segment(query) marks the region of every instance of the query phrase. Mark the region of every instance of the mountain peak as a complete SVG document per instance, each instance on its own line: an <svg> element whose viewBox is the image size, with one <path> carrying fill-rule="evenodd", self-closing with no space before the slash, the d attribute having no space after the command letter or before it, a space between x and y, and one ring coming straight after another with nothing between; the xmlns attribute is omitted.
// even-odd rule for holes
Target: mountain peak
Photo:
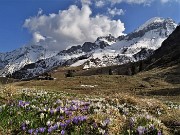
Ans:
<svg viewBox="0 0 180 135"><path fill-rule="evenodd" d="M96 41L94 42L98 44L100 42L105 42L109 44L110 45L116 42L117 39L113 36L110 34L107 36L98 37Z"/></svg>
<svg viewBox="0 0 180 135"><path fill-rule="evenodd" d="M151 26L157 26L162 25L163 27L165 23L166 26L166 24L170 25L174 27L178 26L177 25L174 20L170 18L165 18L167 19L160 17L154 17L152 18L147 21L137 29L134 31L136 32L146 29Z"/></svg>

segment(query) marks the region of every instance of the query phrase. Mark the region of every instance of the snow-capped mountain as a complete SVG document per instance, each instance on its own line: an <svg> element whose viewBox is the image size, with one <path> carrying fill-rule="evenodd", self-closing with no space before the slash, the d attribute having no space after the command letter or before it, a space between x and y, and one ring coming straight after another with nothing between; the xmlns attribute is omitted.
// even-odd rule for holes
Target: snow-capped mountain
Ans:
<svg viewBox="0 0 180 135"><path fill-rule="evenodd" d="M146 58L152 54L154 50L158 49L161 45L162 42L173 32L177 25L172 19L165 19L156 17L149 20L148 21L133 32L127 35L118 37L116 40L114 37L114 43L108 46L103 49L97 49L92 51L90 56L85 64L85 68L96 67L107 66L126 63L130 61L136 61L141 60ZM83 62L87 60L82 60L78 61L70 66L77 66L78 64L82 64Z"/></svg>
<svg viewBox="0 0 180 135"><path fill-rule="evenodd" d="M41 46L35 45L30 45L32 46L28 46L20 48L11 52L3 53L0 54L0 75L3 76L8 75L6 74L11 74L16 71L21 69L22 68L26 65L33 63L34 63L40 60L49 58L56 55L59 52L51 51L50 51Z"/></svg>
<svg viewBox="0 0 180 135"><path fill-rule="evenodd" d="M137 29L133 32L129 34L121 36L116 38L111 35L104 37L99 37L94 43L86 42L82 45L74 46L66 50L64 50L58 53L56 52L51 54L51 52L46 50L47 54L46 54L44 49L40 47L39 49L42 51L38 51L35 49L30 49L29 53L25 53L27 51L22 51L24 53L19 53L22 49L16 50L18 53L13 53L13 52L5 54L0 54L0 61L4 64L0 64L1 72L0 74L3 75L12 74L13 77L18 78L30 78L59 66L65 66L69 65L72 66L76 66L83 65L84 69L94 67L98 67L122 64L132 61L136 61L144 59L151 55L154 51L160 47L162 42L174 31L177 25L172 19L165 19L156 17L151 19ZM8 59L9 55L10 53L10 59Z"/></svg>

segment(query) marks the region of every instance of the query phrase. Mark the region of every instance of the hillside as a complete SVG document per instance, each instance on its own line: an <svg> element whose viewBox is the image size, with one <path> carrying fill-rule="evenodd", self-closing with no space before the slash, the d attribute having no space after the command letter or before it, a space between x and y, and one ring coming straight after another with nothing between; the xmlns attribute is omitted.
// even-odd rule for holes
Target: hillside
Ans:
<svg viewBox="0 0 180 135"><path fill-rule="evenodd" d="M148 59L141 61L138 62L125 64L117 66L112 66L101 68L92 69L92 70L83 71L79 73L76 74L79 75L89 75L104 74L108 74L108 72L110 69L112 70L114 74L124 75L128 75L128 70L130 69L131 71L132 67L135 67L136 68L136 72L137 74L140 70L140 65L142 66L141 69L142 67L141 71L146 71L155 68L163 68L167 69L173 67L172 70L167 73L163 73L161 74L169 80L172 80L172 82L180 83L180 76L179 72L180 64L180 38L179 40L180 34L180 26L177 26L177 27L173 33L162 43L161 47L154 52ZM173 75L174 75L174 77L170 76Z"/></svg>
<svg viewBox="0 0 180 135"><path fill-rule="evenodd" d="M155 51L155 53L146 61L150 63L148 67L150 69L154 68L152 67L163 66L171 66L177 64L179 65L180 61L180 37L179 39L180 35L180 26L177 26L177 27L173 33L163 42L161 47Z"/></svg>
<svg viewBox="0 0 180 135"><path fill-rule="evenodd" d="M124 121L124 117L128 120L132 117L139 117L135 115L141 114L142 119L144 122L144 114L151 115L161 122L164 126L158 129L167 135L178 135L180 132L178 125L180 113L179 114L180 100L180 83L173 83L167 81L165 74L171 75L171 79L176 79L177 75L172 73L177 70L179 72L179 67L175 66L165 68L155 68L145 72L142 72L133 76L119 75L102 75L80 76L70 77L66 78L65 74L69 70L75 70L77 74L78 72L82 72L82 67L68 68L58 68L50 73L56 80L40 80L22 81L13 83L6 85L6 88L2 88L4 92L12 93L13 97L11 97L14 101L18 96L18 99L23 98L23 100L28 101L35 106L44 105L44 101L48 101L48 106L51 106L59 98L64 101L72 102L81 100L90 101L93 107L97 102L100 106L102 103L105 107L108 103L112 106L107 105L112 109L112 108L116 109L116 106L119 105L117 109L119 113L114 113L110 115L109 112L103 111L97 111L103 116L108 116L112 117L111 121L114 123L119 117L123 121L118 121L119 125L115 124L118 132L127 131L126 123L127 125L129 121ZM35 121L40 117L34 114L39 111L35 111L28 114L30 115L31 121ZM38 94L38 102L31 103L31 101L34 101L33 97L37 97ZM143 123L137 121L137 126L134 130L136 133L136 129ZM87 117L94 116L96 118L96 114L90 112ZM108 126L109 132L114 132L113 127ZM1 97L5 97L7 100L6 93L2 93ZM23 117L27 112L22 112ZM21 93L27 94L27 96L21 95ZM95 120L98 120L102 117L97 116L99 118ZM47 113L49 118L51 114ZM121 117L124 113L126 116ZM4 102L2 98L0 102ZM82 113L77 113L80 115ZM121 129L117 128L121 127Z"/></svg>

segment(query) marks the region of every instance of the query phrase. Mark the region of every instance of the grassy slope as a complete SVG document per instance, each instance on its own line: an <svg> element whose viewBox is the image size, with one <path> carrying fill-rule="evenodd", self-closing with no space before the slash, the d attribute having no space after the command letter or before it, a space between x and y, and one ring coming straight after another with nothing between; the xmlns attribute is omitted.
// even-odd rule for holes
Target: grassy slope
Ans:
<svg viewBox="0 0 180 135"><path fill-rule="evenodd" d="M136 104L141 104L141 99L148 99L150 98L155 100L159 99L164 102L167 101L171 101L180 104L180 82L179 84L180 78L180 65L175 65L177 66L162 68L156 68L150 71L142 72L138 74L133 76L113 75L103 75L81 76L77 76L69 78L65 78L64 74L70 69L76 70L77 75L78 73L87 72L81 70L80 71L81 67L75 68L59 68L51 72L52 76L57 79L51 81L43 80L37 80L17 82L12 83L5 85L7 87L2 87L6 93L1 94L3 98L0 99L1 102L6 102L5 95L11 93L16 92L16 89L21 88L27 88L44 89L52 91L64 91L70 93L74 93L79 94L83 96L84 94L89 96L96 95L108 97L113 98L113 97L117 98L116 95L121 95L117 97L126 101L124 102L132 102L136 101ZM180 121L180 111L175 111L177 112L172 112L168 115L162 116L161 120L167 125L171 125L174 121ZM87 87L82 87L82 85L88 85ZM95 86L96 87L89 87L89 85Z"/></svg>
<svg viewBox="0 0 180 135"><path fill-rule="evenodd" d="M156 68L152 70L144 72L142 72L138 74L133 76L113 75L103 75L81 76L76 76L71 78L67 78L63 75L70 69L68 68L59 68L51 73L53 77L57 78L56 79L52 81L40 80L26 81L13 83L12 85L18 87L24 87L43 88L51 90L60 91L73 92L87 94L96 94L101 93L110 94L115 92L122 93L128 93L146 96L154 96L161 99L165 100L170 99L168 100L173 100L177 102L180 102L180 96L179 98L180 92L179 90L180 86L180 65L175 66L166 68L159 68L161 69ZM80 85L97 85L93 88L87 87L83 87ZM79 67L77 68L70 68L77 70L77 74L82 72Z"/></svg>

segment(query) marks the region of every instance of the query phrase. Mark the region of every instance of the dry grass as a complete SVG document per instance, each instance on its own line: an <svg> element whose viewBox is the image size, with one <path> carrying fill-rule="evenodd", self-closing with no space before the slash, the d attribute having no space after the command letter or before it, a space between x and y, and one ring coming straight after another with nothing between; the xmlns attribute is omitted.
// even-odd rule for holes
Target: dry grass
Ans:
<svg viewBox="0 0 180 135"><path fill-rule="evenodd" d="M168 110L168 109L164 102L171 101L180 104L180 84L179 65L174 67L164 68L156 68L152 70L140 73L134 76L111 75L103 75L81 76L77 76L69 78L65 78L64 74L70 69L76 70L77 72L81 72L81 67L75 68L59 68L51 73L56 79L51 81L43 80L37 80L17 82L6 85L5 91L7 96L10 93L15 93L16 89L23 88L27 88L44 89L52 91L64 91L70 93L80 94L82 96L91 96L93 95L98 96L102 96L107 98L119 98L121 102L130 103L134 105L138 105L142 108L148 109L152 113L158 108L163 108L166 113L162 115L160 119L164 122L167 127L172 127L175 123L180 122L180 111L176 110L172 111ZM86 87L82 87L82 85L88 85ZM95 87L88 87L90 85ZM173 130L173 128L170 129Z"/></svg>
<svg viewBox="0 0 180 135"><path fill-rule="evenodd" d="M176 74L172 72L177 71L179 71L176 65L175 67L165 68L158 69L158 68L148 71L140 73L134 76L111 75L103 75L81 76L77 76L70 78L66 78L64 74L70 69L76 70L77 73L81 71L81 67L75 68L59 68L51 73L53 77L57 78L56 79L52 81L42 80L37 80L18 82L11 84L14 87L28 87L40 89L47 89L55 91L63 91L76 93L87 94L94 94L103 93L107 95L109 94L111 95L114 93L130 93L134 95L140 95L154 97L164 100L171 99L178 102L180 101L179 94L179 92L180 84L176 83L174 84L169 81L167 81L168 75L167 77L167 73L171 72L171 77L177 78ZM96 87L82 87L82 85L92 85Z"/></svg>

